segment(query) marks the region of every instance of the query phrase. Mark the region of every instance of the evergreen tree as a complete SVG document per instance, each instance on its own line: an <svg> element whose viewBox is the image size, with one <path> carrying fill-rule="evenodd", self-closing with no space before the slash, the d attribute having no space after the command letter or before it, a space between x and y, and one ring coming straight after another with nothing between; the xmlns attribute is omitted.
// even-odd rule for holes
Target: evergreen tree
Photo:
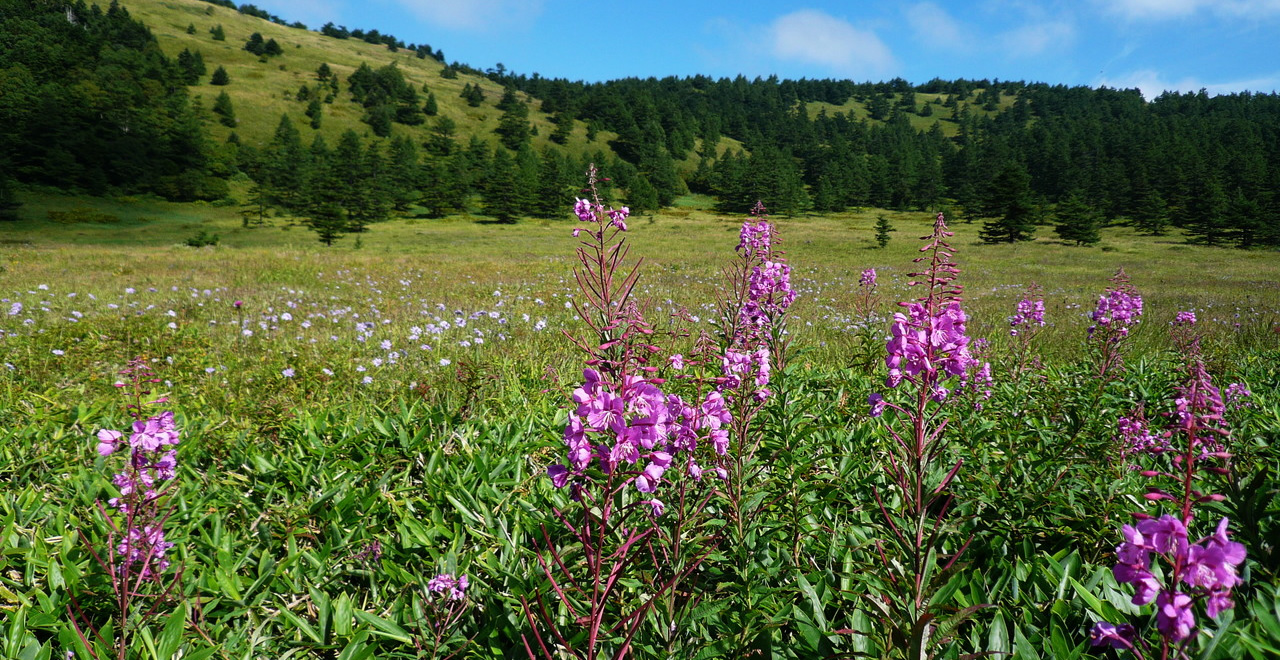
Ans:
<svg viewBox="0 0 1280 660"><path fill-rule="evenodd" d="M448 156L454 152L455 148L454 136L456 131L456 122L446 116L439 116L425 144L427 152L436 156Z"/></svg>
<svg viewBox="0 0 1280 660"><path fill-rule="evenodd" d="M410 206L418 197L417 186L421 178L419 157L415 145L407 137L399 137L391 141L386 174L388 196L392 209L400 213L408 212Z"/></svg>
<svg viewBox="0 0 1280 660"><path fill-rule="evenodd" d="M222 125L233 128L237 125L234 110L230 96L223 90L217 98L211 110L219 117L219 121Z"/></svg>
<svg viewBox="0 0 1280 660"><path fill-rule="evenodd" d="M257 32L253 32L243 47L243 50L247 51L255 55L262 56L265 52L265 42L263 36Z"/></svg>
<svg viewBox="0 0 1280 660"><path fill-rule="evenodd" d="M265 186L273 204L293 213L298 213L305 209L306 203L304 187L306 171L308 163L306 153L302 145L300 135L287 114L282 114L272 140L264 151L258 181Z"/></svg>
<svg viewBox="0 0 1280 660"><path fill-rule="evenodd" d="M211 77L210 84L216 86L224 86L230 83L229 75L223 66L219 66L213 73Z"/></svg>
<svg viewBox="0 0 1280 660"><path fill-rule="evenodd" d="M1138 229L1151 236L1159 236L1165 233L1170 223L1169 211L1164 199L1157 190L1151 188L1142 196L1133 212L1133 221Z"/></svg>
<svg viewBox="0 0 1280 660"><path fill-rule="evenodd" d="M426 163L421 169L421 178L418 184L419 194L418 204L427 210L428 217L441 218L451 212L465 209L466 190L461 179L456 161L452 158L437 158Z"/></svg>
<svg viewBox="0 0 1280 660"><path fill-rule="evenodd" d="M631 212L635 214L648 213L658 210L660 207L658 193L656 189L642 173L633 179L627 193L627 202Z"/></svg>
<svg viewBox="0 0 1280 660"><path fill-rule="evenodd" d="M883 215L879 215L875 227L876 234L875 236L878 247L882 249L886 248L890 240L890 232L895 231L892 226L887 216Z"/></svg>
<svg viewBox="0 0 1280 660"><path fill-rule="evenodd" d="M6 174L4 168L0 166L0 221L12 221L18 219L18 210L22 204L17 198L10 180Z"/></svg>
<svg viewBox="0 0 1280 660"><path fill-rule="evenodd" d="M988 192L986 204L986 215L991 218L985 223L980 231L980 238L987 243L1012 242L1031 240L1035 230L1034 217L1034 207L1031 200L1029 177L1024 168L1014 162L1008 162L992 182Z"/></svg>
<svg viewBox="0 0 1280 660"><path fill-rule="evenodd" d="M277 41L273 38L267 40L263 47L263 54L267 56L277 56L282 55L284 51Z"/></svg>
<svg viewBox="0 0 1280 660"><path fill-rule="evenodd" d="M194 53L185 48L178 56L177 61L179 67L182 71L184 76L184 82L188 85L198 85L200 77L206 73L206 67L202 56L198 51Z"/></svg>
<svg viewBox="0 0 1280 660"><path fill-rule="evenodd" d="M426 101L424 103L422 111L425 116L432 117L437 115L439 111L438 108L438 103L433 93L428 93Z"/></svg>
<svg viewBox="0 0 1280 660"><path fill-rule="evenodd" d="M1078 191L1074 191L1064 200L1059 202L1055 210L1056 221L1055 231L1060 238L1079 246L1096 244L1100 241L1099 228L1101 223L1101 219L1098 213L1085 199Z"/></svg>
<svg viewBox="0 0 1280 660"><path fill-rule="evenodd" d="M1228 236L1226 217L1228 199L1217 176L1198 177L1188 196L1184 211L1188 237L1194 242L1210 245L1217 245L1225 242Z"/></svg>
<svg viewBox="0 0 1280 660"><path fill-rule="evenodd" d="M394 113L392 107L384 104L374 106L368 109L362 119L364 123L368 124L374 135L381 137L389 137L391 133Z"/></svg>
<svg viewBox="0 0 1280 660"><path fill-rule="evenodd" d="M327 63L322 63L317 69L316 74L317 80L324 82L335 76Z"/></svg>
<svg viewBox="0 0 1280 660"><path fill-rule="evenodd" d="M508 88L502 99L497 106L503 113L494 132L500 137L500 142L509 149L516 151L530 140L530 129L528 119L528 107L516 97L513 88Z"/></svg>
<svg viewBox="0 0 1280 660"><path fill-rule="evenodd" d="M253 226L262 226L266 224L266 219L270 206L270 198L265 188L260 184L255 182L249 189L247 203L238 211L242 217L242 226L246 228Z"/></svg>
<svg viewBox="0 0 1280 660"><path fill-rule="evenodd" d="M187 26L186 33L189 35L195 35L197 31L193 23L189 23L188 28Z"/></svg>
<svg viewBox="0 0 1280 660"><path fill-rule="evenodd" d="M218 24L211 28L210 32L214 41L225 41L226 37L222 24Z"/></svg>
<svg viewBox="0 0 1280 660"><path fill-rule="evenodd" d="M318 97L312 97L306 109L305 114L310 120L310 127L315 130L321 129L323 111L321 102Z"/></svg>
<svg viewBox="0 0 1280 660"><path fill-rule="evenodd" d="M565 209L572 205L574 187L569 171L569 165L556 149L546 148L541 152L536 185L530 204L531 214L537 217L548 218L562 217Z"/></svg>
<svg viewBox="0 0 1280 660"><path fill-rule="evenodd" d="M525 211L526 191L523 187L518 167L505 149L499 148L493 154L484 191L484 213L503 223L514 223Z"/></svg>
<svg viewBox="0 0 1280 660"><path fill-rule="evenodd" d="M307 224L309 228L316 232L319 240L327 246L332 246L333 242L343 237L347 231L348 223L341 208L336 204L327 202L315 205L310 208Z"/></svg>

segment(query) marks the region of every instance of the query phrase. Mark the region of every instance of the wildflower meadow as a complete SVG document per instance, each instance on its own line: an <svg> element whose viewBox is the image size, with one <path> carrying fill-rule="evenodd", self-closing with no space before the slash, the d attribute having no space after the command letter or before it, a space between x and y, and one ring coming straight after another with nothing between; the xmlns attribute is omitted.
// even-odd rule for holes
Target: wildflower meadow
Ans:
<svg viewBox="0 0 1280 660"><path fill-rule="evenodd" d="M764 199L746 217L640 216L609 202L595 168L563 220L481 231L460 224L373 230L361 250L167 246L0 245L0 658L24 659L377 658L1275 658L1280 654L1280 270L1273 255L1180 246L1083 253L1065 245L977 246L977 229L936 212L901 213L877 241L869 218L772 217Z"/></svg>

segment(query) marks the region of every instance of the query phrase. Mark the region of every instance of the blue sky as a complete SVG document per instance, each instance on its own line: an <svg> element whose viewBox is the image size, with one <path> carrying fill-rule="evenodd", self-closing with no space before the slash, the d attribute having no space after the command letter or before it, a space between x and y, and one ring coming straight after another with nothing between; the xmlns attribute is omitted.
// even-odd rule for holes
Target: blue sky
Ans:
<svg viewBox="0 0 1280 660"><path fill-rule="evenodd" d="M288 20L301 20L314 29L325 22L391 33L404 40L443 49L448 59L487 69L500 62L513 71L585 80L674 75L824 77L879 81L899 76L917 84L933 78L984 78L1140 89L1150 98L1164 90L1224 92L1280 91L1280 0L982 0L966 3L938 0L919 2L813 0L801 3L708 0L607 2L575 0L261 0L254 3Z"/></svg>

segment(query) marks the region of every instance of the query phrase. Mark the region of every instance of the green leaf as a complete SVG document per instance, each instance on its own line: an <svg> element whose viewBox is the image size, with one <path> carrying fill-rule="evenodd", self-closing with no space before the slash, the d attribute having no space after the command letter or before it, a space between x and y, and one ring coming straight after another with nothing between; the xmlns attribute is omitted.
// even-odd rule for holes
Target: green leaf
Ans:
<svg viewBox="0 0 1280 660"><path fill-rule="evenodd" d="M187 607L179 605L166 621L157 643L158 660L165 660L175 657L181 645L187 617Z"/></svg>
<svg viewBox="0 0 1280 660"><path fill-rule="evenodd" d="M354 614L356 618L373 627L376 633L388 638L405 643L412 643L412 636L400 626L393 622L368 612L361 610L355 610Z"/></svg>

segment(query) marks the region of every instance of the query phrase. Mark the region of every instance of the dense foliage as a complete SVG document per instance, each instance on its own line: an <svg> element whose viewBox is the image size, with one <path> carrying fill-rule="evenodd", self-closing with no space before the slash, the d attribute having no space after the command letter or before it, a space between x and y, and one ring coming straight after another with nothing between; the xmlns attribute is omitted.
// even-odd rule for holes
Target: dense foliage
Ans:
<svg viewBox="0 0 1280 660"><path fill-rule="evenodd" d="M175 200L216 199L227 195L227 182L209 173L205 130L187 98L185 70L163 54L149 30L114 2L106 11L79 1L66 6L49 3L6 3L0 18L0 112L0 163L7 162L17 180L80 190L94 194L113 192L150 192Z"/></svg>

